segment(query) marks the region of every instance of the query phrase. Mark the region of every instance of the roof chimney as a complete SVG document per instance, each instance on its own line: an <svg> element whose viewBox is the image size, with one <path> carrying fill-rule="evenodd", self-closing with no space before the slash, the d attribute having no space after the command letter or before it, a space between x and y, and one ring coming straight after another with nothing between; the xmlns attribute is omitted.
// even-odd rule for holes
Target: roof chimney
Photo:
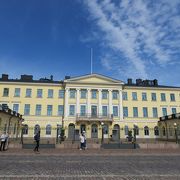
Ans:
<svg viewBox="0 0 180 180"><path fill-rule="evenodd" d="M8 74L2 74L2 80L8 80Z"/></svg>
<svg viewBox="0 0 180 180"><path fill-rule="evenodd" d="M26 81L32 81L33 80L33 76L31 75L21 75L21 80Z"/></svg>
<svg viewBox="0 0 180 180"><path fill-rule="evenodd" d="M65 76L65 79L70 79L72 77L68 76Z"/></svg>
<svg viewBox="0 0 180 180"><path fill-rule="evenodd" d="M131 85L132 83L132 79L130 77L127 81L128 85Z"/></svg>

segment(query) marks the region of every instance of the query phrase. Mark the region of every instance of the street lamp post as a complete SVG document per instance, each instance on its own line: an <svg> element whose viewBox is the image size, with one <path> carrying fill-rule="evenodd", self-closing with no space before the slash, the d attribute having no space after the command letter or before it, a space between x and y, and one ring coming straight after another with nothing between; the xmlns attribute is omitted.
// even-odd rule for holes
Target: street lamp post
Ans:
<svg viewBox="0 0 180 180"><path fill-rule="evenodd" d="M178 140L177 127L177 123L174 123L175 136L176 140L176 144L178 144Z"/></svg>
<svg viewBox="0 0 180 180"><path fill-rule="evenodd" d="M104 124L105 123L101 122L102 131L102 135L101 144L103 144L104 140Z"/></svg>
<svg viewBox="0 0 180 180"><path fill-rule="evenodd" d="M24 122L22 122L21 127L21 144L23 144L23 140L24 128Z"/></svg>
<svg viewBox="0 0 180 180"><path fill-rule="evenodd" d="M133 139L134 145L134 149L136 149L136 135L137 127L135 123L134 125L134 129L133 127L134 133L134 141Z"/></svg>
<svg viewBox="0 0 180 180"><path fill-rule="evenodd" d="M57 124L57 132L56 139L56 143L60 142L58 141L59 137L59 130L60 126L61 125Z"/></svg>

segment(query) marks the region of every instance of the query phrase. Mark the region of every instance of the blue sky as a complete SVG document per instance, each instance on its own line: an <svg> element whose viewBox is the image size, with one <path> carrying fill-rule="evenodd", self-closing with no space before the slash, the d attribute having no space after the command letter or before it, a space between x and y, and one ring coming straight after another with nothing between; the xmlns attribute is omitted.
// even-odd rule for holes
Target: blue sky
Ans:
<svg viewBox="0 0 180 180"><path fill-rule="evenodd" d="M76 76L82 75L90 73L90 48L93 48L93 72L102 74L126 81L127 78L158 79L160 84L180 86L180 0L135 0L137 1L124 0L120 1L116 0L32 0L0 0L0 73L6 73L10 75L10 78L19 78L21 74L32 74L36 80L42 77L48 77L52 74L55 80L62 80L65 75Z"/></svg>

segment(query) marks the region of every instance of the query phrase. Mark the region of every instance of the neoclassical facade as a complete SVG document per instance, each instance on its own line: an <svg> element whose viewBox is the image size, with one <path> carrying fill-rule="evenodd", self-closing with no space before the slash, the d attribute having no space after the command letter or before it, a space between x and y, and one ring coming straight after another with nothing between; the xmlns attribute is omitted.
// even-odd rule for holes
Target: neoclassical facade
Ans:
<svg viewBox="0 0 180 180"><path fill-rule="evenodd" d="M105 139L111 138L118 139L127 137L129 130L132 130L135 125L137 128L137 138L159 138L161 132L158 126L159 117L180 112L180 87L175 87L158 85L157 80L145 80L137 79L135 83L130 78L126 84L120 80L115 79L98 74L92 74L76 77L68 77L67 75L63 81L54 81L52 75L50 79L44 78L37 80L33 80L33 77L28 75L22 75L20 79L9 79L8 76L3 74L0 80L0 104L6 104L13 110L23 114L24 122L24 126L26 127L25 136L32 137L36 130L40 128L42 137L56 137L59 133L62 126L65 130L65 136L69 139L77 139L81 131L85 130L88 138L95 139L99 139L103 137Z"/></svg>

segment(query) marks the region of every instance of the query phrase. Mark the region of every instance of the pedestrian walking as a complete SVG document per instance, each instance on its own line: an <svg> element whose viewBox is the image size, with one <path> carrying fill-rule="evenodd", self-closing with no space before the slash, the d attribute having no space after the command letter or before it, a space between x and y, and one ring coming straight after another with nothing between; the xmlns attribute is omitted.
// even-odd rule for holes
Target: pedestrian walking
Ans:
<svg viewBox="0 0 180 180"><path fill-rule="evenodd" d="M39 148L40 136L40 131L38 131L34 137L35 142L36 140L36 145L34 149L34 151L35 151L39 152Z"/></svg>
<svg viewBox="0 0 180 180"><path fill-rule="evenodd" d="M8 148L9 142L9 137L8 133L6 133L5 140L5 150L9 149Z"/></svg>
<svg viewBox="0 0 180 180"><path fill-rule="evenodd" d="M80 138L79 136L80 140L80 150L84 149L84 138L83 134L80 134Z"/></svg>
<svg viewBox="0 0 180 180"><path fill-rule="evenodd" d="M86 133L87 132L83 131L84 143L84 149L87 149L87 144L86 137Z"/></svg>
<svg viewBox="0 0 180 180"><path fill-rule="evenodd" d="M1 136L1 138L0 136L1 142L0 151L3 151L1 150L5 151L6 137L6 133L4 132Z"/></svg>

